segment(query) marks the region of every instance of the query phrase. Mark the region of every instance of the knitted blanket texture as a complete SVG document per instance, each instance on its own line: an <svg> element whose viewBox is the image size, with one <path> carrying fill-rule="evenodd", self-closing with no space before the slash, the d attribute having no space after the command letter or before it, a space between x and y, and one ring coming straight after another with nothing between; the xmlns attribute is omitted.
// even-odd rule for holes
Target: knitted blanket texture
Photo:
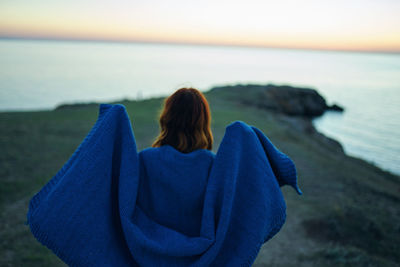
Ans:
<svg viewBox="0 0 400 267"><path fill-rule="evenodd" d="M263 244L280 230L286 219L286 206L280 186L290 185L300 194L295 166L291 159L277 149L260 130L241 121L235 121L226 127L225 134L216 154L208 150L199 149L189 153L183 153L168 145L137 151L135 140L129 117L124 106L120 104L100 104L98 118L90 132L65 164L30 201L27 216L27 223L36 239L53 251L57 256L70 266L251 266Z"/></svg>

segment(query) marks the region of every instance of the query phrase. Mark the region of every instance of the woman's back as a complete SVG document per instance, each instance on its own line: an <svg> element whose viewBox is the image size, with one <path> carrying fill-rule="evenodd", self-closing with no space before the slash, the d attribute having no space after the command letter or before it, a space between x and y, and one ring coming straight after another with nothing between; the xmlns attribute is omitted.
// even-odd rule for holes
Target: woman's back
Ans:
<svg viewBox="0 0 400 267"><path fill-rule="evenodd" d="M160 147L143 149L139 154L140 175L137 205L146 213L146 215L159 224L171 228L188 236L199 236L204 199L209 174L215 155L212 151L200 149L187 153L183 153L168 145L164 145Z"/></svg>

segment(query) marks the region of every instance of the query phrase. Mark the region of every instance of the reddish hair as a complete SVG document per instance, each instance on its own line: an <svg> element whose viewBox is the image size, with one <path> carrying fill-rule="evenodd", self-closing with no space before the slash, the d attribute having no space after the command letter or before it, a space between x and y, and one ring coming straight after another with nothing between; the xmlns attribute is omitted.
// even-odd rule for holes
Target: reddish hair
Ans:
<svg viewBox="0 0 400 267"><path fill-rule="evenodd" d="M198 90L194 88L181 88L164 100L164 107L161 113L159 120L161 132L152 145L152 147L158 147L167 144L184 153L188 153L197 149L205 149L212 150L213 138L210 126L211 122L211 117L208 103L204 95Z"/></svg>

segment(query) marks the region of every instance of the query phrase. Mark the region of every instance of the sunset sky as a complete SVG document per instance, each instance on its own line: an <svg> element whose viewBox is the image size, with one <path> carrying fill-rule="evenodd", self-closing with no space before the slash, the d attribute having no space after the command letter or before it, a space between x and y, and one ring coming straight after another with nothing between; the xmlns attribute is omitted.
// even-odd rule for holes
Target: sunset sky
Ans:
<svg viewBox="0 0 400 267"><path fill-rule="evenodd" d="M200 1L178 0L159 1L155 0L83 0L77 1L57 0L0 0L0 37L7 37L106 40L212 44L320 49L371 51L390 51L400 52L400 0L338 0L334 1L312 0L282 0L278 1L256 0L204 0Z"/></svg>

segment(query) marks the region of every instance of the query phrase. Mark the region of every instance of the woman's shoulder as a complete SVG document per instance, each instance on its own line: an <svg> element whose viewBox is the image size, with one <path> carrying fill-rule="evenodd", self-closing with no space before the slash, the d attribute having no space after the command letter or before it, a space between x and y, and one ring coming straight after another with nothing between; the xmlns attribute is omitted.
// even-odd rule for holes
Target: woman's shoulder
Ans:
<svg viewBox="0 0 400 267"><path fill-rule="evenodd" d="M138 152L138 155L141 156L147 156L158 152L159 150L159 148L157 147L149 147L145 148Z"/></svg>
<svg viewBox="0 0 400 267"><path fill-rule="evenodd" d="M161 154L168 154L173 155L176 157L180 157L187 158L196 157L201 155L205 155L211 157L215 157L215 153L210 150L204 149L198 149L188 153L184 153L178 150L172 146L170 145L162 145L164 146L156 147L149 147L144 149L139 152L139 155L143 157L147 157L152 155Z"/></svg>

